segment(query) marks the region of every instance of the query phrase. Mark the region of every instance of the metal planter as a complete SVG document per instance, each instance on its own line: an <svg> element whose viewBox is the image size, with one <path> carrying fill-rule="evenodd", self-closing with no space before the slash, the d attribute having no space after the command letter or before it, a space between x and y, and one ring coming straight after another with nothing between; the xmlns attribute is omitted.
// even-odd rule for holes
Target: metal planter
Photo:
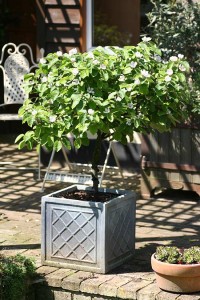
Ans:
<svg viewBox="0 0 200 300"><path fill-rule="evenodd" d="M42 263L45 265L89 271L100 273L105 273L121 264L132 257L134 253L135 243L135 215L136 193L129 191L100 188L100 192L111 192L120 195L107 202L103 203L88 201L73 200L62 198L55 196L62 191L77 190L91 190L90 186L74 185L72 186L48 195L42 197Z"/></svg>

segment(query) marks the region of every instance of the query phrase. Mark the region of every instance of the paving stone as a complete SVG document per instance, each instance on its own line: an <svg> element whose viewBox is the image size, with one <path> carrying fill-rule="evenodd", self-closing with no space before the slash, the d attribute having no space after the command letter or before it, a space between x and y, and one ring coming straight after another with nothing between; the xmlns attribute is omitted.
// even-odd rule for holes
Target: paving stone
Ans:
<svg viewBox="0 0 200 300"><path fill-rule="evenodd" d="M72 298L72 294L70 292L62 291L54 291L54 300L71 300Z"/></svg>
<svg viewBox="0 0 200 300"><path fill-rule="evenodd" d="M127 273L119 274L120 277L129 277L135 279L141 279L153 281L155 280L155 273L153 272L129 272Z"/></svg>
<svg viewBox="0 0 200 300"><path fill-rule="evenodd" d="M89 296L78 294L74 294L73 296L73 300L91 300L91 296Z"/></svg>
<svg viewBox="0 0 200 300"><path fill-rule="evenodd" d="M92 297L92 300L104 300L108 298L104 298L100 296L99 296Z"/></svg>
<svg viewBox="0 0 200 300"><path fill-rule="evenodd" d="M156 297L156 300L176 300L179 295L180 294L170 293L165 291L161 291Z"/></svg>
<svg viewBox="0 0 200 300"><path fill-rule="evenodd" d="M66 278L63 279L61 286L64 290L65 289L72 291L78 291L80 290L80 286L83 281L89 279L87 278L91 278L93 276L91 272L77 271L79 272L70 275Z"/></svg>
<svg viewBox="0 0 200 300"><path fill-rule="evenodd" d="M106 282L101 284L99 287L99 294L102 295L109 297L115 297L117 296L117 292L118 288L133 280L129 277L123 278L119 276L115 276L110 280Z"/></svg>
<svg viewBox="0 0 200 300"><path fill-rule="evenodd" d="M155 300L157 295L162 291L159 288L156 284L157 283L152 283L138 291L137 296L137 300Z"/></svg>
<svg viewBox="0 0 200 300"><path fill-rule="evenodd" d="M117 292L117 296L118 298L127 299L137 299L137 291L138 291L143 288L146 287L151 284L151 281L147 281L140 279L136 279L118 288Z"/></svg>
<svg viewBox="0 0 200 300"><path fill-rule="evenodd" d="M82 292L94 294L98 294L99 292L99 286L103 283L104 283L113 278L114 278L114 275L110 274L94 274L91 277L83 281L80 286L80 291Z"/></svg>
<svg viewBox="0 0 200 300"><path fill-rule="evenodd" d="M49 274L57 270L58 270L58 268L49 266L43 266L39 267L36 271L38 274L45 275Z"/></svg>
<svg viewBox="0 0 200 300"><path fill-rule="evenodd" d="M179 296L175 299L178 300L199 300L200 299L200 295L198 292L199 295L192 294L182 295Z"/></svg>
<svg viewBox="0 0 200 300"><path fill-rule="evenodd" d="M70 275L75 273L76 272L75 270L67 269L61 269L63 268L59 269L51 273L46 276L45 275L46 284L47 282L48 286L55 287L61 287L62 281L65 278Z"/></svg>

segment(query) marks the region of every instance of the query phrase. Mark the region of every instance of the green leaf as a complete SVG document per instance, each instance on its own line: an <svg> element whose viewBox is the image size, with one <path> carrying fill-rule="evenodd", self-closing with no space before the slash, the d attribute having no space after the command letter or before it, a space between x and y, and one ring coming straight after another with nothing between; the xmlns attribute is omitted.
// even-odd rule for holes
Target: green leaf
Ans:
<svg viewBox="0 0 200 300"><path fill-rule="evenodd" d="M185 82L186 79L184 74L180 73L179 72L178 77L181 82Z"/></svg>
<svg viewBox="0 0 200 300"><path fill-rule="evenodd" d="M26 146L26 144L24 140L20 142L18 146L18 147L20 150Z"/></svg>
<svg viewBox="0 0 200 300"><path fill-rule="evenodd" d="M88 129L92 135L95 135L97 133L99 126L98 128L97 124L90 124L89 128Z"/></svg>
<svg viewBox="0 0 200 300"><path fill-rule="evenodd" d="M54 146L54 147L57 152L62 149L62 145L61 141L57 141L59 140L55 141Z"/></svg>
<svg viewBox="0 0 200 300"><path fill-rule="evenodd" d="M82 138L82 145L85 146L89 146L89 144L90 142L88 138Z"/></svg>
<svg viewBox="0 0 200 300"><path fill-rule="evenodd" d="M81 139L77 138L76 138L74 142L74 145L76 149L79 149L81 146Z"/></svg>
<svg viewBox="0 0 200 300"><path fill-rule="evenodd" d="M20 136L19 134L15 140L15 144L16 143L24 137L24 134L20 134Z"/></svg>
<svg viewBox="0 0 200 300"><path fill-rule="evenodd" d="M117 132L114 132L113 136L113 140L115 140L120 141L122 137L122 133L119 131L115 131Z"/></svg>
<svg viewBox="0 0 200 300"><path fill-rule="evenodd" d="M124 75L131 73L132 72L132 68L130 67L128 67L123 70L123 74L126 74Z"/></svg>
<svg viewBox="0 0 200 300"><path fill-rule="evenodd" d="M72 105L72 109L74 109L79 103L82 97L82 95L80 94L73 94L71 97L72 101L73 101Z"/></svg>
<svg viewBox="0 0 200 300"><path fill-rule="evenodd" d="M68 138L67 137L63 137L62 140L63 145L69 150L71 150L71 144Z"/></svg>
<svg viewBox="0 0 200 300"><path fill-rule="evenodd" d="M24 141L26 142L30 140L34 135L34 131L27 131L24 136Z"/></svg>
<svg viewBox="0 0 200 300"><path fill-rule="evenodd" d="M56 57L50 61L48 65L48 68L51 69L58 61L58 57Z"/></svg>

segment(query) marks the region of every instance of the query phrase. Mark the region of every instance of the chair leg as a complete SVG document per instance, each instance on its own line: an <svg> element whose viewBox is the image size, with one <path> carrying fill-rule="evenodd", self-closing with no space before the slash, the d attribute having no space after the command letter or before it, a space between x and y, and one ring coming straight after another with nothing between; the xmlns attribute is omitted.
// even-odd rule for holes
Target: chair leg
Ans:
<svg viewBox="0 0 200 300"><path fill-rule="evenodd" d="M41 190L42 193L44 190L45 183L50 170L51 165L55 154L55 149L53 149L49 162L46 173L45 174L42 185Z"/></svg>
<svg viewBox="0 0 200 300"><path fill-rule="evenodd" d="M38 180L41 180L41 147L39 147L39 148L38 152L39 150L38 155Z"/></svg>
<svg viewBox="0 0 200 300"><path fill-rule="evenodd" d="M106 156L103 167L101 177L99 182L99 186L101 187L104 175L105 175L105 171L108 161L109 156L111 151L111 143L113 142L110 142L109 145L106 155Z"/></svg>

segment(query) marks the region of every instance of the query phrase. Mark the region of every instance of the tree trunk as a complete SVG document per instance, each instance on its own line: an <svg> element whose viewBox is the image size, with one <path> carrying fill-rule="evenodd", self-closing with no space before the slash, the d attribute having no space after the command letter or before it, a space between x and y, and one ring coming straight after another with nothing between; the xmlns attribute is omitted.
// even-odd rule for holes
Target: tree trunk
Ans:
<svg viewBox="0 0 200 300"><path fill-rule="evenodd" d="M102 135L100 131L99 132L98 130L97 135L95 146L93 153L92 160L92 169L91 174L92 172L93 190L94 188L95 193L98 193L98 187L99 183L98 176L99 172L98 165L100 160L102 139Z"/></svg>

